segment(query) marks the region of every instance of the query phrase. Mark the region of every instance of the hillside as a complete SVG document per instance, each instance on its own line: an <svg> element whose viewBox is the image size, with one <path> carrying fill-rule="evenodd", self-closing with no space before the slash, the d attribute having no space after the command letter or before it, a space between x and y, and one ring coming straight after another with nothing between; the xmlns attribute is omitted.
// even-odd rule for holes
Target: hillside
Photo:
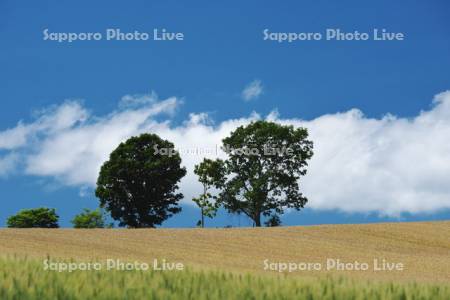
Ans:
<svg viewBox="0 0 450 300"><path fill-rule="evenodd" d="M211 229L103 229L87 230L65 229L0 229L0 252L3 256L14 255L42 258L48 255L53 258L88 260L100 260L110 258L131 261L136 260L150 262L155 258L182 263L193 268L219 268L223 270L266 273L263 269L265 259L270 262L325 263L327 259L338 259L342 262L366 262L372 266L374 259L404 264L404 271L373 271L372 267L367 271L330 271L337 274L366 278L432 282L450 282L450 221L437 222L393 223L350 225L327 225L299 227ZM325 275L326 270L312 271L286 273L290 276L308 276Z"/></svg>

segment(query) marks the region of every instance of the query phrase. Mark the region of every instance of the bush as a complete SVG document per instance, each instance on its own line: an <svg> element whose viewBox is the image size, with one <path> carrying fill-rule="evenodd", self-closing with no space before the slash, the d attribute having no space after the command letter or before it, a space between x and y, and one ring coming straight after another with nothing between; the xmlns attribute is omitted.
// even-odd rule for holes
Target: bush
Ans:
<svg viewBox="0 0 450 300"><path fill-rule="evenodd" d="M279 216L275 214L272 214L266 221L264 224L267 226L265 227L272 227L281 226L281 220Z"/></svg>
<svg viewBox="0 0 450 300"><path fill-rule="evenodd" d="M82 213L78 214L74 218L71 222L74 226L74 228L103 228L105 227L105 223L103 215L100 209L93 210L87 209L85 208Z"/></svg>
<svg viewBox="0 0 450 300"><path fill-rule="evenodd" d="M22 210L15 215L8 218L7 221L7 226L11 228L58 228L59 226L58 224L59 216L56 214L55 209L43 208L38 208L34 209Z"/></svg>

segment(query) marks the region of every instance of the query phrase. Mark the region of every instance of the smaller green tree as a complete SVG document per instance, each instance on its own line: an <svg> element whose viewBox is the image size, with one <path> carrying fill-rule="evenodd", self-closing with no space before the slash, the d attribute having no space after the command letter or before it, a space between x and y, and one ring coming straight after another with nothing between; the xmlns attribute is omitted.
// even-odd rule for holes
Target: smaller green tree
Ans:
<svg viewBox="0 0 450 300"><path fill-rule="evenodd" d="M59 226L58 224L59 216L56 214L55 209L45 208L36 208L34 209L27 209L19 211L16 215L10 216L7 220L7 226L11 228L58 228Z"/></svg>
<svg viewBox="0 0 450 300"><path fill-rule="evenodd" d="M280 218L277 214L273 214L263 223L267 226L265 227L274 227L281 226L281 222L282 223Z"/></svg>
<svg viewBox="0 0 450 300"><path fill-rule="evenodd" d="M74 226L74 228L104 228L105 226L105 220L104 215L100 209L91 210L86 208L81 213L75 216L71 222Z"/></svg>
<svg viewBox="0 0 450 300"><path fill-rule="evenodd" d="M201 163L195 166L194 173L198 176L199 180L203 187L203 193L197 197L192 200L197 204L201 211L201 220L198 221L197 226L201 226L203 228L205 224L205 217L213 218L216 214L219 207L219 203L216 196L214 196L209 192L213 188L219 188L224 182L224 177L225 171L223 161L219 160L211 160L205 158Z"/></svg>

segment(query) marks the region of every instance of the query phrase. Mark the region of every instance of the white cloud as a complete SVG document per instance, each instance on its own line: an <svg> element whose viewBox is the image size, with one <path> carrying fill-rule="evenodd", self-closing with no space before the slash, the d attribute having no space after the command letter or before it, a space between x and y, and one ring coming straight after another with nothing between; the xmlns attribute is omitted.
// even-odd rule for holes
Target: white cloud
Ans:
<svg viewBox="0 0 450 300"><path fill-rule="evenodd" d="M298 119L283 119L274 111L265 118L285 124L307 127L315 145L314 156L310 163L307 176L301 182L302 190L310 200L308 207L321 210L339 210L347 212L376 212L389 215L398 215L404 212L415 213L436 211L450 207L450 144L448 140L450 133L450 91L436 95L431 110L421 112L414 118L408 119L387 115L380 119L367 118L357 108L346 112L324 115L309 121ZM206 157L217 158L216 150L222 139L238 126L260 118L256 113L244 118L228 120L215 125L205 113L191 114L189 119L175 127L168 121L156 121L154 117L162 113L172 114L180 102L174 97L160 102L154 96L152 101L136 101L132 107L126 106L103 117L92 116L79 102L68 102L45 112L34 121L28 124L21 122L14 128L0 132L0 148L9 155L0 159L0 174L6 174L19 166L25 174L52 177L67 185L94 188L100 166L117 145L131 136L146 132L153 132L173 142L180 150L188 175L182 180L181 189L188 201L201 190L193 171L194 165ZM20 160L20 165L10 162Z"/></svg>
<svg viewBox="0 0 450 300"><path fill-rule="evenodd" d="M245 87L241 94L241 97L246 101L250 101L258 98L263 92L263 88L262 84L260 80L254 80Z"/></svg>
<svg viewBox="0 0 450 300"><path fill-rule="evenodd" d="M37 135L42 134L48 135L54 133L63 131L66 129L71 128L79 122L84 122L87 118L89 114L82 106L80 102L74 101L66 101L65 103L59 106L54 106L37 113L37 119L32 123L28 124L24 124L21 120L16 127L0 132L0 150L4 149L11 150L22 147L31 142Z"/></svg>
<svg viewBox="0 0 450 300"><path fill-rule="evenodd" d="M11 173L15 170L19 161L19 156L13 152L2 157L0 157L0 177L5 177Z"/></svg>
<svg viewBox="0 0 450 300"><path fill-rule="evenodd" d="M154 103L158 101L158 97L156 93L154 92L149 93L151 94L142 94L126 95L122 97L120 102L119 103L119 107L122 108L138 107L143 105L150 104Z"/></svg>
<svg viewBox="0 0 450 300"><path fill-rule="evenodd" d="M151 117L163 113L172 114L179 103L175 97L162 101L155 101L134 109L121 109L101 118L93 116L77 101L67 101L60 106L45 110L41 114L33 123L27 124L20 123L14 128L0 132L0 147L9 150L13 149L20 154L25 167L24 172L29 175L46 176L51 176L68 185L92 185L95 181L101 163L108 158L109 154L120 142L125 140L129 137L147 131L149 125L153 122ZM4 173L12 171L11 167L7 169L2 163L0 172Z"/></svg>

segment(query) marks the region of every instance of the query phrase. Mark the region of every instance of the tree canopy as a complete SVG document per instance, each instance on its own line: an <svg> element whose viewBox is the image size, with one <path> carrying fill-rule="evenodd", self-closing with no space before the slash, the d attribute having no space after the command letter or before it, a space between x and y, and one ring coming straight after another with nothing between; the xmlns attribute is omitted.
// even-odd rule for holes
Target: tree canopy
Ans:
<svg viewBox="0 0 450 300"><path fill-rule="evenodd" d="M219 160L204 159L201 163L195 166L194 173L198 176L199 180L203 187L203 192L197 197L193 198L193 200L199 207L201 211L201 220L197 223L203 228L205 224L204 216L211 218L215 216L218 208L219 208L219 203L217 200L217 196L211 194L210 191L212 187L219 188L223 184L223 180L225 171L223 161Z"/></svg>
<svg viewBox="0 0 450 300"><path fill-rule="evenodd" d="M154 227L182 210L177 204L184 195L177 193L178 183L186 173L185 168L181 167L181 159L179 155L174 149L174 145L154 134L143 134L137 137L133 137L122 143L111 153L109 160L105 162L101 168L97 183L96 195L100 200L100 205L110 212L113 219L119 221L119 226L126 226L135 228L144 227Z"/></svg>
<svg viewBox="0 0 450 300"><path fill-rule="evenodd" d="M105 226L105 222L104 217L101 210L99 209L92 210L88 209L85 208L82 212L74 217L71 222L74 226L74 228L104 228Z"/></svg>
<svg viewBox="0 0 450 300"><path fill-rule="evenodd" d="M58 228L59 226L58 224L59 216L56 214L55 209L45 208L36 208L34 209L25 209L20 211L16 215L10 216L7 220L7 226L13 228Z"/></svg>
<svg viewBox="0 0 450 300"><path fill-rule="evenodd" d="M304 128L296 128L266 121L255 121L246 126L239 127L223 140L223 147L229 156L224 162L218 161L216 163L222 164L225 171L220 180L216 180L217 185L221 190L219 197L220 202L231 212L238 213L243 213L253 220L256 226L261 226L261 216L268 216L273 213L282 214L287 207L299 210L307 203L307 199L300 191L299 183L300 177L306 174L307 161L313 156L313 143L308 140L308 131Z"/></svg>

